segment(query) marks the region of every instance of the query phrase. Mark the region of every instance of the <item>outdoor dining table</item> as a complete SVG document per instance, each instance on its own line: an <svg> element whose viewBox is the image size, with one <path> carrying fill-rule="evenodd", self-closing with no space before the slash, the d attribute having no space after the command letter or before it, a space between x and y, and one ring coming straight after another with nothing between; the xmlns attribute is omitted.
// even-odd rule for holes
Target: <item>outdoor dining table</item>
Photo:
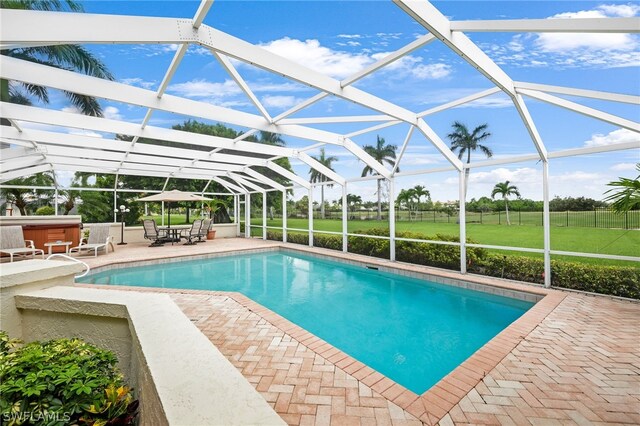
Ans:
<svg viewBox="0 0 640 426"><path fill-rule="evenodd" d="M180 242L180 236L179 234L181 230L181 228L169 227L162 227L158 228L158 229L165 232L167 236L165 240L167 242L171 242L172 246L175 242Z"/></svg>

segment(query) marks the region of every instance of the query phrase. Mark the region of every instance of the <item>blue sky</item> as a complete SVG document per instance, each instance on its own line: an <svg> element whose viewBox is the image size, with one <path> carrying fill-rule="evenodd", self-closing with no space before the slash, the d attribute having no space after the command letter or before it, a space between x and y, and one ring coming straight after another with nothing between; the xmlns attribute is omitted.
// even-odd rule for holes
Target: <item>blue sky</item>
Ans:
<svg viewBox="0 0 640 426"><path fill-rule="evenodd" d="M216 1L204 23L336 78L348 76L427 32L392 2L336 1L314 2L236 1ZM470 37L515 80L640 95L640 36L623 34L595 35L553 34L469 33ZM492 87L490 82L442 44L435 41L393 65L356 83L357 87L416 112ZM539 18L626 17L640 15L638 3L548 1L522 2L447 1L434 3L450 20ZM486 142L498 157L536 152L517 113L506 95L497 94L469 105L425 117L427 122L444 140L454 119L473 127L488 122L492 137ZM640 160L640 150L636 150L551 161L551 196L583 195L601 199L607 182L619 176L635 176L634 164ZM606 123L530 99L525 100L549 151L634 140L638 140L638 135ZM192 46L166 92L258 114L258 112L207 50ZM156 90L178 46L167 45L87 46L106 63L120 82ZM307 87L238 62L237 69L273 117L318 92ZM509 179L519 187L524 197L542 198L541 166L533 162L472 171L468 198L489 195L494 184ZM197 9L199 2L140 1L84 2L86 12L191 18ZM425 138L415 131L400 167L402 171L445 167L447 163ZM433 198L444 201L456 198L455 173L441 173L402 178L399 188L422 184L431 190ZM310 117L377 113L336 98L329 98L291 117ZM640 119L638 106L577 98L571 100L636 121ZM363 165L341 148L327 147L327 153L337 156L336 171L348 177L359 176ZM400 146L409 128L404 124L354 138L359 145L375 143L376 134ZM104 100L107 116L140 123L146 110ZM150 124L167 128L188 118L154 111ZM319 125L315 127L345 134L377 123L359 123L346 125ZM351 188L365 199L374 199L375 182L366 182ZM308 167L294 160L295 172L308 177ZM309 141L285 138L290 147L310 145ZM51 108L68 108L62 97L54 97ZM339 188L329 190L328 199L338 198Z"/></svg>

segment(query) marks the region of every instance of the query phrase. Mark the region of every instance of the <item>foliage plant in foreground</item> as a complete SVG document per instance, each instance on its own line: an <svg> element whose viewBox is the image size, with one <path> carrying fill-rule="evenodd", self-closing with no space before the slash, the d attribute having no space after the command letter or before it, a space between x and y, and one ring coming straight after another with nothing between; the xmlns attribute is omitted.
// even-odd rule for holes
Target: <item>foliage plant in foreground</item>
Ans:
<svg viewBox="0 0 640 426"><path fill-rule="evenodd" d="M0 413L1 423L7 425L19 425L23 424L46 425L80 424L101 426L108 425L129 425L134 424L138 406L138 401L134 399L131 388L126 386L122 375L116 367L117 359L112 352L98 348L79 339L61 339L44 342L33 342L13 350L16 340L11 340L4 331L0 331Z"/></svg>
<svg viewBox="0 0 640 426"><path fill-rule="evenodd" d="M630 298L640 299L640 268L620 266L610 266L589 264L559 260L551 260L552 286L570 289ZM467 247L468 272L473 273L539 284L544 284L544 261L540 259L523 256L490 253L483 249ZM460 260L460 251L458 246L406 241L396 241L396 259L400 261L455 270L459 270ZM348 249L351 253L389 259L389 241L384 239L350 236L348 240ZM330 235L318 233L314 235L314 247L342 250L342 237L338 235ZM432 236L409 232L396 232L396 238L402 238L454 242L459 242L459 237L439 234ZM286 241L296 244L308 245L308 233L288 233ZM377 236L389 236L388 229L373 229L353 232L359 234ZM282 241L282 233L278 231L268 231L267 239Z"/></svg>

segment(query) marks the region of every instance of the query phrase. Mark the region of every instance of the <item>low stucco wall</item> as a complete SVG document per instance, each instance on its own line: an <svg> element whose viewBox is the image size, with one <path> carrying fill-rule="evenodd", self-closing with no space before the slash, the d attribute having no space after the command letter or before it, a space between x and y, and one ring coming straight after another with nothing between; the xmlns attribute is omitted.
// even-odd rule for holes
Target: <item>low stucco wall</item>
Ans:
<svg viewBox="0 0 640 426"><path fill-rule="evenodd" d="M189 320L167 295L73 287L73 275L82 270L82 266L69 262L30 260L3 265L0 271L0 288L2 292L2 309L0 323L13 337L19 337L26 341L66 337L80 337L118 354L122 369L135 389L141 405L140 425L189 425L222 424L283 425L283 421L242 375Z"/></svg>
<svg viewBox="0 0 640 426"><path fill-rule="evenodd" d="M142 226L132 226L126 227L125 225L124 234L124 241L130 243L145 242L144 235L144 230ZM216 238L235 238L237 233L237 225L232 223L233 224L213 224L212 229L216 230ZM110 234L113 238L114 243L119 243L121 239L121 224L112 224L110 230ZM189 225L178 225L173 227L181 229L188 229ZM91 224L84 224L85 228Z"/></svg>

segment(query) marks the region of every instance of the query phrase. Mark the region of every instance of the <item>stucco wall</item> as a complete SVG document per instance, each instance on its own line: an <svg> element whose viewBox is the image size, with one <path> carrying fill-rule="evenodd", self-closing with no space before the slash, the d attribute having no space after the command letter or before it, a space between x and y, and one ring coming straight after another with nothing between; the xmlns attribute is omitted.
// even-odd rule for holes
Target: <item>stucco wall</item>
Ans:
<svg viewBox="0 0 640 426"><path fill-rule="evenodd" d="M63 286L46 287L55 283L70 283L82 266L64 262L34 260L8 265L0 270L3 308L0 317L12 330L12 336L22 338L26 341L66 337L80 337L99 346L115 351L120 360L120 366L134 388L141 405L140 425L184 424L189 425L229 424L284 425L283 421L242 375L189 320L167 295Z"/></svg>
<svg viewBox="0 0 640 426"><path fill-rule="evenodd" d="M144 239L144 231L142 226L131 226L129 227L125 227L124 234L124 241L129 243L144 242L149 241ZM236 238L237 228L236 224L214 224L211 228L216 230L216 238ZM110 234L113 238L115 244L121 241L121 224L112 224L110 230ZM174 226L177 228L189 228L189 226ZM90 225L85 223L85 227Z"/></svg>

